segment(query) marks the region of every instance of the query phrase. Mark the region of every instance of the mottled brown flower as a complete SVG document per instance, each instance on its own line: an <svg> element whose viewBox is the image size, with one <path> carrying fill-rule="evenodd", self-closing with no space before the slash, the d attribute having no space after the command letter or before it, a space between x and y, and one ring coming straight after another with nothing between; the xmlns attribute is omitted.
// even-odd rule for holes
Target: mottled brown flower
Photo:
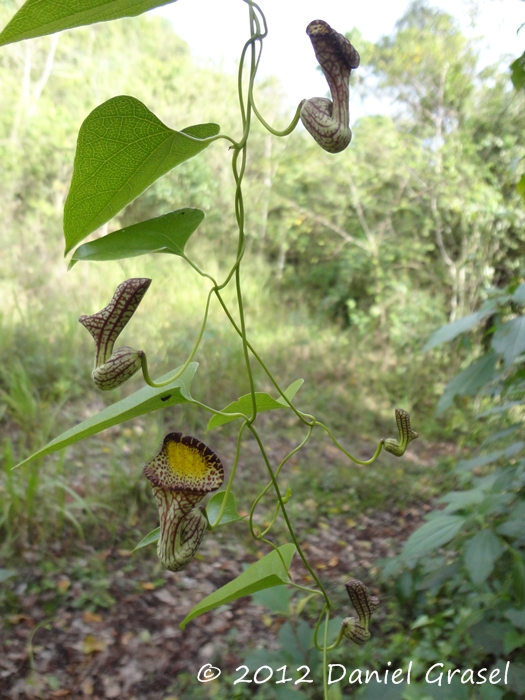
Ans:
<svg viewBox="0 0 525 700"><path fill-rule="evenodd" d="M207 494L220 488L224 479L224 471L221 461L213 451L198 439L178 433L170 433L165 438L160 452L144 467L144 475L150 480L159 511L160 527L160 536L157 548L158 557L165 568L172 571L179 571L186 567L193 558L203 538L208 522L201 507L195 507Z"/></svg>
<svg viewBox="0 0 525 700"><path fill-rule="evenodd" d="M332 100L326 98L316 97L303 101L300 114L304 126L323 149L331 153L338 153L345 149L351 141L352 133L349 124L349 82L351 71L359 66L360 55L347 38L333 29L324 20L315 20L308 25L306 31L311 40L316 57L325 75L331 92Z"/></svg>
<svg viewBox="0 0 525 700"><path fill-rule="evenodd" d="M84 315L79 318L79 322L86 327L96 342L95 367L92 373L93 382L102 390L110 390L122 384L140 369L144 353L124 345L114 352L113 347L118 337L136 310L151 283L151 279L145 278L132 278L121 283L117 288L110 303L102 310L90 316Z"/></svg>

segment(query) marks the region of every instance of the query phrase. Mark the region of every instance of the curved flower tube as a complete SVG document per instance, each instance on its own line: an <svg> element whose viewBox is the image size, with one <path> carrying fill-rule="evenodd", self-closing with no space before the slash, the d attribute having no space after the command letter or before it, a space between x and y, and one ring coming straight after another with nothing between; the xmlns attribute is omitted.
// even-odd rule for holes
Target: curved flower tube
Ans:
<svg viewBox="0 0 525 700"><path fill-rule="evenodd" d="M197 504L210 492L217 490L223 484L224 474L222 463L216 454L202 442L191 436L184 436L180 433L170 433L165 438L160 452L144 467L144 475L150 480L159 511L160 527L160 536L157 547L157 553L160 561L165 568L172 571L179 571L185 568L195 555L207 529L208 522L202 508L196 508Z"/></svg>
<svg viewBox="0 0 525 700"><path fill-rule="evenodd" d="M320 64L329 85L332 99L316 97L303 101L300 114L304 126L323 149L331 153L340 153L350 144L352 134L349 124L349 82L351 71L359 66L360 55L347 38L333 29L324 20L314 20L307 27L306 31L311 40L317 60Z"/></svg>
<svg viewBox="0 0 525 700"><path fill-rule="evenodd" d="M102 310L90 316L84 315L79 318L79 322L86 327L96 342L95 367L92 373L93 380L97 387L103 390L110 390L119 386L132 376L141 368L144 352L135 350L129 346L124 346L113 352L114 345L118 337L134 313L151 284L151 279L145 278L131 278L121 283L117 288L110 303Z"/></svg>
<svg viewBox="0 0 525 700"><path fill-rule="evenodd" d="M398 457L403 455L409 443L419 437L418 433L411 429L410 422L410 417L408 412L402 409L395 409L396 422L399 434L399 440L391 438L385 439L383 443L385 450Z"/></svg>
<svg viewBox="0 0 525 700"><path fill-rule="evenodd" d="M372 614L381 603L377 597L369 595L367 587L360 580L352 579L346 584L346 588L352 603L358 615L358 619L351 617L343 620L342 627L343 635L356 643L361 645L367 642L370 638L369 625Z"/></svg>

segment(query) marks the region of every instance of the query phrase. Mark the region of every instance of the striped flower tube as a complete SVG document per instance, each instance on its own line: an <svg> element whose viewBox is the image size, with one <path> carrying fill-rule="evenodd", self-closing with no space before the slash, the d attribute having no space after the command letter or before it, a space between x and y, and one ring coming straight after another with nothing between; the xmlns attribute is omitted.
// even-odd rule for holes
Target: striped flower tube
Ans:
<svg viewBox="0 0 525 700"><path fill-rule="evenodd" d="M359 66L360 55L347 38L333 29L324 20L314 20L308 26L306 31L311 40L315 54L329 85L332 99L316 97L303 101L300 114L301 120L304 126L323 149L331 153L340 153L350 144L352 134L349 124L349 82L351 71Z"/></svg>
<svg viewBox="0 0 525 700"><path fill-rule="evenodd" d="M96 343L95 366L92 375L93 380L97 387L105 391L113 389L119 386L136 373L141 367L144 352L125 346L113 351L114 345L118 337L134 313L151 284L151 279L145 278L132 278L121 283L117 288L110 303L102 310L90 316L84 315L79 318L79 322L90 332Z"/></svg>

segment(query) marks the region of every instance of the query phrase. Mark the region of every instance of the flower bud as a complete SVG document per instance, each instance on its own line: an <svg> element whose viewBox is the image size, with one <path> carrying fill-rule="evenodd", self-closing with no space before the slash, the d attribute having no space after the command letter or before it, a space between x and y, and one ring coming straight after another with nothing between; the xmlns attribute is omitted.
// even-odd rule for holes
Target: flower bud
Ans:
<svg viewBox="0 0 525 700"><path fill-rule="evenodd" d="M346 584L346 588L352 603L358 615L358 619L353 617L347 618L342 622L342 631L343 635L358 644L365 644L370 638L369 626L372 614L376 610L380 603L377 597L369 595L367 587L360 580L352 579Z"/></svg>
<svg viewBox="0 0 525 700"><path fill-rule="evenodd" d="M118 337L136 310L151 283L151 279L145 278L132 278L121 283L117 288L110 303L102 310L90 316L84 315L79 318L79 322L86 327L94 339L96 344L95 365L92 375L95 385L104 390L110 390L120 385L134 374L141 366L143 351L137 351L132 348L125 346L113 352L114 345Z"/></svg>
<svg viewBox="0 0 525 700"><path fill-rule="evenodd" d="M419 437L418 433L412 430L410 424L410 416L404 409L396 409L395 412L397 426L399 434L399 440L391 438L385 439L383 443L385 450L398 457L403 455L409 443Z"/></svg>

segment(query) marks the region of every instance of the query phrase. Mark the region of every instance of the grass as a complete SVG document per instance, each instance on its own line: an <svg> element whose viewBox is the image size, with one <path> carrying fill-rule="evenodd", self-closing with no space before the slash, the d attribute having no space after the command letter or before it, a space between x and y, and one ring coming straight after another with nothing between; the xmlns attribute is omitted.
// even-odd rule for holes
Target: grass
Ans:
<svg viewBox="0 0 525 700"><path fill-rule="evenodd" d="M118 283L131 276L153 277L153 284L118 343L146 350L152 376L159 376L184 362L198 336L208 285L179 259L152 256L121 262L77 266L66 275L63 263L49 264L49 279L41 284L38 294L14 278L0 321L0 404L2 469L0 473L0 503L1 555L7 560L38 546L40 555L45 556L46 547L58 541L92 541L104 546L126 532L132 533L123 546L130 547L155 524L156 512L140 469L157 450L166 432L173 429L197 435L212 444L228 466L232 462L237 427L234 423L205 436L209 415L192 406L179 406L126 423L14 472L11 467L57 434L142 386L138 377L107 395L93 388L90 377L94 349L91 337L77 321L79 315L94 313L106 305ZM378 439L394 433L393 408L402 397L408 410L418 401L382 368L381 347L370 350L347 331L343 332L321 318L315 319L300 301L283 306L269 266L259 260L244 268L244 289L250 339L283 387L300 377L306 380L296 399L301 410L320 416L350 450L356 450L361 457L372 453ZM365 469L349 465L320 434L287 467L283 479L292 487L296 504L315 499L323 516L349 508L356 511L431 497L436 491L434 472L421 477L415 464L385 456L380 465ZM196 358L200 364L191 393L206 404L221 408L250 389L242 370L242 347L217 302L211 304L208 326ZM261 429L273 460L280 459L300 440L303 432L293 414L283 411L277 416L262 417ZM265 468L252 443L240 463L238 491L246 508L257 487L267 479ZM253 363L257 389L277 394L262 370ZM423 433L433 420L430 412L415 415L416 429ZM235 316L234 291L227 287L224 297ZM297 508L296 516L308 526L308 509ZM412 373L424 373L424 362L413 362Z"/></svg>

